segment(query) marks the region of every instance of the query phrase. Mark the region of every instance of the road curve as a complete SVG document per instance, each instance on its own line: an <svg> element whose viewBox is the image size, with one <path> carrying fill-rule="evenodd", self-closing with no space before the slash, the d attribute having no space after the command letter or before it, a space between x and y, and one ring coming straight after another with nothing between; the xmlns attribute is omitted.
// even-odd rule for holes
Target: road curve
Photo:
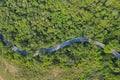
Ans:
<svg viewBox="0 0 120 80"><path fill-rule="evenodd" d="M94 44L99 47L104 49L105 45L105 44L102 43L97 41L94 41L91 39L86 38L82 37L76 37L78 38L73 38L62 43L56 46L55 46L48 48L43 48L39 50L36 50L36 51L34 55L35 56L37 56L41 53L45 54L46 53L52 53L67 46L73 43L83 42L84 43L90 43L92 40ZM30 53L31 52L25 51L27 50L22 50L20 49L12 43L8 41L4 38L3 34L0 34L0 40L4 45L9 46L9 49L10 47L12 51L13 49L13 51L21 54L22 55L26 55ZM113 49L111 53L115 56L115 57L120 59L120 55L117 51Z"/></svg>

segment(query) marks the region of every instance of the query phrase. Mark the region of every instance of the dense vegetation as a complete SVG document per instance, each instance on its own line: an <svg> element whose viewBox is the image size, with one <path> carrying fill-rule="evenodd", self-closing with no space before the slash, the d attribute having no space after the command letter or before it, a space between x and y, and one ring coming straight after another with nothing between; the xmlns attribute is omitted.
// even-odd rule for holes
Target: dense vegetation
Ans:
<svg viewBox="0 0 120 80"><path fill-rule="evenodd" d="M0 0L0 33L4 34L5 38L13 43L21 49L29 51L31 54L24 56L14 52L6 46L4 46L1 41L0 44L0 79L3 78L3 80L60 80L120 80L120 61L111 54L109 48L115 49L120 52L120 15L120 0ZM104 50L103 50L91 44L76 43L69 46L65 48L52 53L41 54L37 57L33 57L35 50L39 50L41 48L47 48L51 46L54 46L69 39L76 37L81 37L91 38L107 45Z"/></svg>

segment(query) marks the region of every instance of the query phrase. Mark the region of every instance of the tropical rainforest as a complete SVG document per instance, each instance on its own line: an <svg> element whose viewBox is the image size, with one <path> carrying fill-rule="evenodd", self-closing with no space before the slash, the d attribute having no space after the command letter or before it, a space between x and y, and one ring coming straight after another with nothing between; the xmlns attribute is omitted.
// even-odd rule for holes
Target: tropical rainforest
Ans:
<svg viewBox="0 0 120 80"><path fill-rule="evenodd" d="M4 35L5 39L13 43L18 47L23 50L29 51L31 53L27 55L22 55L18 53L13 51L7 46L5 46L0 40L0 80L120 80L120 60L111 54L110 47L120 52L120 0L0 0L0 33ZM38 54L40 55L34 58L35 51L44 48L48 48L56 45L75 37L83 37L90 38L105 44L107 46L103 49L102 49L94 45L95 44L74 43L62 49L56 51L52 53Z"/></svg>

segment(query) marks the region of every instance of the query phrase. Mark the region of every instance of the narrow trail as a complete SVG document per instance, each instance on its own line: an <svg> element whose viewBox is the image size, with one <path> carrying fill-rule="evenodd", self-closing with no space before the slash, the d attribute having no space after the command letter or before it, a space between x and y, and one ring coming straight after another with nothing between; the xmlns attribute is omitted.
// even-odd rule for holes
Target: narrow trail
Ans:
<svg viewBox="0 0 120 80"><path fill-rule="evenodd" d="M48 48L43 48L39 50L36 50L35 55L34 53L34 57L39 55L41 53L45 54L46 53L51 53L63 48L73 43L83 42L84 43L89 43L94 42L92 43L99 47L104 49L105 46L106 45L97 41L94 41L94 40L82 37L76 37L78 38L73 38L62 43L56 46L55 46ZM10 50L14 50L13 51L21 54L22 55L26 55L30 54L30 52L23 50L20 49L12 43L8 41L4 38L3 34L0 34L0 40L2 43L10 48L12 49ZM120 59L120 55L117 51L113 49L111 53L116 57Z"/></svg>

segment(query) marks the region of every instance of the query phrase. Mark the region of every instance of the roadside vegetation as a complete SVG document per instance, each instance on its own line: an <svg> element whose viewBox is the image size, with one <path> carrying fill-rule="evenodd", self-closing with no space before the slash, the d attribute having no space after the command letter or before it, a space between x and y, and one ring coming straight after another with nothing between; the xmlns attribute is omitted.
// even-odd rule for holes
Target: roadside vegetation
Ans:
<svg viewBox="0 0 120 80"><path fill-rule="evenodd" d="M6 39L14 44L21 49L29 51L30 53L29 55L23 56L19 54L12 51L8 47L3 45L0 40L0 80L120 80L120 61L111 54L110 48L114 49L120 52L120 0L0 0L0 32L4 35ZM106 46L104 50L92 44L75 43L53 53L40 54L38 57L33 57L35 51L44 48L48 48L56 45L67 40L76 37L82 37L91 38L100 42L104 43Z"/></svg>

